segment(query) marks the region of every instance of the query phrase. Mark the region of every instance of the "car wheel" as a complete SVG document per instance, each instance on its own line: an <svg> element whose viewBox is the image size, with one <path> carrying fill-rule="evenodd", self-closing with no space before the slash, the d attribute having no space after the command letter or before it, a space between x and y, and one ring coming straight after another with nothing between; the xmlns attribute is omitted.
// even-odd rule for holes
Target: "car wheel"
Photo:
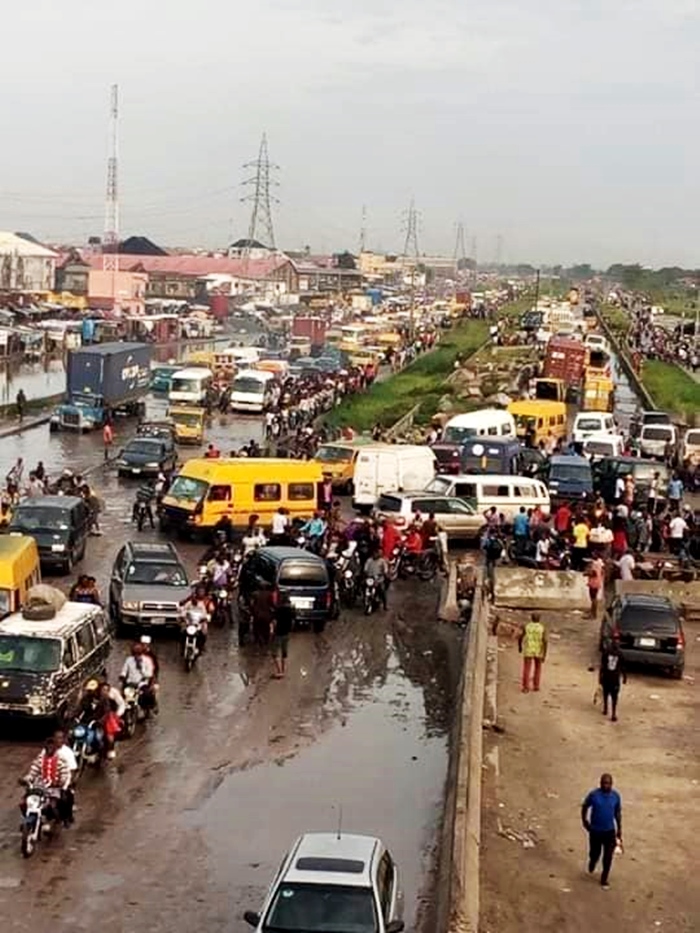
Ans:
<svg viewBox="0 0 700 933"><path fill-rule="evenodd" d="M72 574L75 564L75 559L73 553L70 551L64 563L64 572L68 575Z"/></svg>
<svg viewBox="0 0 700 933"><path fill-rule="evenodd" d="M314 620L313 625L313 632L316 634L321 634L325 629L327 620L325 619L320 619Z"/></svg>
<svg viewBox="0 0 700 933"><path fill-rule="evenodd" d="M674 668L670 671L672 679L678 680L682 680L684 672L684 667L678 667Z"/></svg>

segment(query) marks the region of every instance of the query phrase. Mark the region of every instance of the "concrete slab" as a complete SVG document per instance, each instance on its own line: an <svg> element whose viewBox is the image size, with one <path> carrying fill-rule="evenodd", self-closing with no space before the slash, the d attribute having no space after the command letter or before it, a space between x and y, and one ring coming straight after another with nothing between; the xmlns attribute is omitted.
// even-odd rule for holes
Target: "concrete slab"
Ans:
<svg viewBox="0 0 700 933"><path fill-rule="evenodd" d="M494 601L495 607L525 609L561 609L586 611L591 608L586 579L581 573L574 571L542 571L519 567L496 567Z"/></svg>
<svg viewBox="0 0 700 933"><path fill-rule="evenodd" d="M616 595L631 594L640 594L662 596L669 598L675 604L694 610L700 610L700 581L686 582L670 582L666 580L644 580L622 581L618 580L615 584Z"/></svg>

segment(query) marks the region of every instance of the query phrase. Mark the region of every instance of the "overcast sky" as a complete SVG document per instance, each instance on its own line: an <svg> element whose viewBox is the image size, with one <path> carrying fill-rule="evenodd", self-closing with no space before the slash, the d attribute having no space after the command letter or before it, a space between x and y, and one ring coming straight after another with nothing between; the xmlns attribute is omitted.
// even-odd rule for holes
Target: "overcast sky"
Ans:
<svg viewBox="0 0 700 933"><path fill-rule="evenodd" d="M699 92L700 4L697 0L368 0L195 0L74 0L3 4L0 113L0 229L29 230L39 237L84 239L103 230L109 85L119 83L121 233L143 233L164 244L221 245L247 233L250 206L240 203L243 163L255 157L263 129L268 133L271 159L280 165L275 222L278 246L326 251L358 248L363 203L367 205L367 244L377 249L402 250L402 220L412 196L420 213L420 251L453 253L457 221L465 223L468 247L477 236L479 259L493 262L502 236L501 257L508 261L609 264L615 260L700 267L697 230L700 222L700 96Z"/></svg>

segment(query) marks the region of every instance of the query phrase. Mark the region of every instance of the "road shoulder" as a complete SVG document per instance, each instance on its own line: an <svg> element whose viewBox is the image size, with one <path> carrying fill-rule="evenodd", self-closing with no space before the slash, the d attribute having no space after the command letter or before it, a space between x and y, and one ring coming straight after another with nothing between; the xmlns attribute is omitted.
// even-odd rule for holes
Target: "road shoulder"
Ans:
<svg viewBox="0 0 700 933"><path fill-rule="evenodd" d="M700 916L700 888L694 881L700 790L700 724L696 695L700 648L700 625L686 623L688 654L685 679L680 682L661 676L634 673L622 689L618 724L610 722L593 703L597 674L588 670L595 656L596 624L577 613L549 614L550 648L540 693L521 694L519 685L520 659L512 633L523 614L499 611L498 690L498 730L486 736L481 868L481 933L525 933L559 929L568 933L621 933L628 930L671 930L681 933L697 930ZM587 791L596 786L603 771L611 771L623 800L623 823L626 851L614 863L609 892L585 872L586 838L580 823L580 804Z"/></svg>

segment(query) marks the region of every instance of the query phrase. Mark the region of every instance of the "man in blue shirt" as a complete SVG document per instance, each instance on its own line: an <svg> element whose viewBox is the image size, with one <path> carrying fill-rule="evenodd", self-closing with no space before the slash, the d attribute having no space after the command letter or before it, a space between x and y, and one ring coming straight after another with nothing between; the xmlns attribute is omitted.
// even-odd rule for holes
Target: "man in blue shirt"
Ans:
<svg viewBox="0 0 700 933"><path fill-rule="evenodd" d="M591 791L584 799L581 810L582 823L589 836L589 855L588 870L592 875L602 854L602 866L601 885L606 890L609 886L608 879L616 846L622 843L621 814L621 798L618 792L613 789L613 780L610 774L606 773L601 776L599 788Z"/></svg>
<svg viewBox="0 0 700 933"><path fill-rule="evenodd" d="M513 520L513 532L515 549L517 554L525 554L526 547L530 532L530 523L528 515L524 506L521 506L520 510L515 516Z"/></svg>
<svg viewBox="0 0 700 933"><path fill-rule="evenodd" d="M678 474L674 473L671 479L668 483L667 494L669 508L671 512L680 512L680 507L684 489L683 483Z"/></svg>

